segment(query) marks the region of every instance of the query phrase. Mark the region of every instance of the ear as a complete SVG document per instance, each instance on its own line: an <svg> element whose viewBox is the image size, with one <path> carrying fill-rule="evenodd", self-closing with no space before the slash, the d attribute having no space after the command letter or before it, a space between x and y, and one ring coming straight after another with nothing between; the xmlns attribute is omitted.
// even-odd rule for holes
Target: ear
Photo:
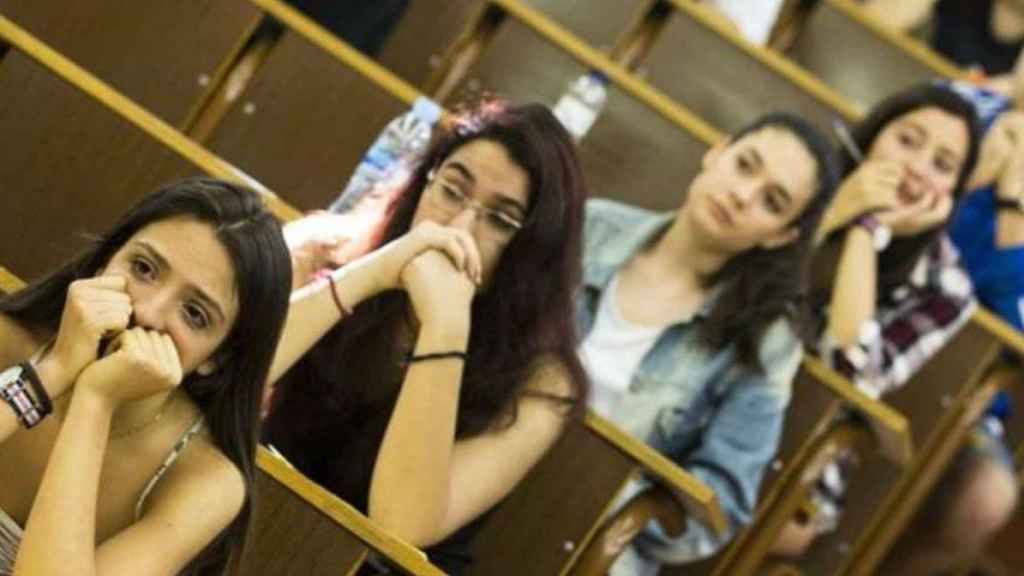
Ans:
<svg viewBox="0 0 1024 576"><path fill-rule="evenodd" d="M728 141L720 141L706 151L702 158L702 168L706 168L713 164L724 151L727 147L729 143Z"/></svg>
<svg viewBox="0 0 1024 576"><path fill-rule="evenodd" d="M796 227L789 227L780 231L772 236L761 241L758 245L767 250L777 249L791 244L799 238L800 234L800 230Z"/></svg>
<svg viewBox="0 0 1024 576"><path fill-rule="evenodd" d="M196 372L201 376L206 377L212 375L219 367L218 362L212 358L207 360L201 364L196 368Z"/></svg>

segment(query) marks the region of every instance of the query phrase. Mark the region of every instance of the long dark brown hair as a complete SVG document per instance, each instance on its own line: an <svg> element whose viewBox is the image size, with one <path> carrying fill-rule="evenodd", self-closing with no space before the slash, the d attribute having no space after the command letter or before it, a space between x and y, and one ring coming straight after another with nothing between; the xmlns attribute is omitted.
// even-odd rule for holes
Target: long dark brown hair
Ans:
<svg viewBox="0 0 1024 576"><path fill-rule="evenodd" d="M705 282L709 285L721 285L722 290L707 322L703 324L701 334L706 345L714 349L720 349L731 343L735 346L737 361L747 369L762 370L758 354L764 334L778 318L789 318L797 332L805 335L809 327L809 310L806 305L809 257L816 228L835 191L838 175L833 149L824 135L803 119L788 113L773 113L762 117L740 130L731 137L731 142L737 142L745 136L766 129L782 130L796 137L816 161L816 180L813 195L805 208L788 226L797 228L799 235L794 242L772 249L754 247L732 258Z"/></svg>
<svg viewBox="0 0 1024 576"><path fill-rule="evenodd" d="M449 119L438 129L426 154L393 204L378 246L408 232L430 172L463 145L479 140L498 143L529 176L530 204L525 224L505 248L488 289L477 294L472 305L470 338L458 409L457 437L469 437L515 422L517 399L529 392L523 388L540 363L558 364L567 374L573 394L564 401L571 411L581 409L586 395L586 377L576 354L577 337L573 313L573 296L581 275L581 235L585 189L572 140L548 109L540 105L513 106L492 99ZM270 415L264 426L266 439L290 458L304 472L359 507L365 505L370 475L402 379L401 358L405 350L397 340L410 305L403 292L390 292L359 305L352 316L334 328L281 379L276 388Z"/></svg>
<svg viewBox="0 0 1024 576"><path fill-rule="evenodd" d="M920 109L934 107L962 120L968 131L968 147L953 192L954 206L945 222L934 228L911 237L894 238L886 250L878 256L878 294L886 294L907 281L917 263L944 233L966 190L967 182L978 160L981 137L980 124L973 106L952 90L939 84L929 83L918 85L889 97L875 106L864 120L857 125L852 132L853 139L863 153L868 153L875 140L888 125L900 117ZM823 305L829 297L846 228L832 232L815 256L815 285L814 305ZM846 177L858 167L857 161L845 149L840 157L842 174Z"/></svg>
<svg viewBox="0 0 1024 576"><path fill-rule="evenodd" d="M149 224L177 217L189 217L210 225L232 260L239 306L234 325L214 355L219 367L207 377L194 371L185 377L181 386L198 406L215 445L242 473L246 486L246 499L240 512L230 525L181 573L191 575L220 575L240 557L250 522L252 492L255 476L255 455L258 438L260 399L287 312L291 275L290 258L278 224L264 208L258 194L237 185L207 178L196 178L173 184L145 197L74 260L14 294L0 300L0 312L32 327L57 333L69 285L75 280L93 277L131 237Z"/></svg>

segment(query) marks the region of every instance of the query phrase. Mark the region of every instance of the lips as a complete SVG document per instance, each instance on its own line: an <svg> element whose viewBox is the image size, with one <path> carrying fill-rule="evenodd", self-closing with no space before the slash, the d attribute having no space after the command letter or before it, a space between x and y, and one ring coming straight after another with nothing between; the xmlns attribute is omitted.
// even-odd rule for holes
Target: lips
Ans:
<svg viewBox="0 0 1024 576"><path fill-rule="evenodd" d="M710 202L710 210L713 217L721 224L729 227L733 226L733 219L730 213L726 208L716 201L712 199Z"/></svg>

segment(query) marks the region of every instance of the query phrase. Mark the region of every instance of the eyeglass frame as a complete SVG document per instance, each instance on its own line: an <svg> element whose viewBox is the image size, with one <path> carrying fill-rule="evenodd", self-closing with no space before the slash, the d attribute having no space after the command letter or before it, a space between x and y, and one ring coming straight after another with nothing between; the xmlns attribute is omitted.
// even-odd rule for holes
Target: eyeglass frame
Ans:
<svg viewBox="0 0 1024 576"><path fill-rule="evenodd" d="M431 194L430 188L436 186L441 194L448 194L457 197L461 208L456 214L460 213L469 207L473 208L477 215L493 216L515 229L509 236L509 240L524 228L526 222L518 220L504 212L487 206L467 194L457 187L451 186L446 186L437 179L436 168L427 172L425 193ZM436 204L438 200L431 199Z"/></svg>

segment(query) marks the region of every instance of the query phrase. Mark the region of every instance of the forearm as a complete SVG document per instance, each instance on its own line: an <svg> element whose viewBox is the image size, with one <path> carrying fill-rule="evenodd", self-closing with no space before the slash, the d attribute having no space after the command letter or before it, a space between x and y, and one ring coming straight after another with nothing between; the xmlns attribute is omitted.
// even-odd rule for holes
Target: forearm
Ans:
<svg viewBox="0 0 1024 576"><path fill-rule="evenodd" d="M458 404L464 363L460 358L433 360L412 364L408 370L379 451L372 478L369 497L369 514L372 519L414 545L428 545L440 539L440 529L448 512ZM465 350L467 335L432 330L428 327L422 330L416 344L415 355L454 350Z"/></svg>
<svg viewBox="0 0 1024 576"><path fill-rule="evenodd" d="M331 329L338 323L342 316L331 292L331 283L325 277L293 293L287 318L267 382L274 383L304 355ZM366 267L357 262L333 273L334 285L338 299L350 310L365 300L374 296L377 292L374 280L369 276Z"/></svg>
<svg viewBox="0 0 1024 576"><path fill-rule="evenodd" d="M108 438L113 407L106 401L88 391L78 391L72 397L70 406L52 451L30 514L18 555L14 574L19 575L61 575L66 574L87 575L95 573L95 527L99 480Z"/></svg>
<svg viewBox="0 0 1024 576"><path fill-rule="evenodd" d="M1000 249L1009 249L1024 246L1024 212L1011 210L1002 210L997 213L996 247Z"/></svg>
<svg viewBox="0 0 1024 576"><path fill-rule="evenodd" d="M833 289L829 312L828 334L837 345L844 347L858 342L861 326L875 315L877 273L877 256L870 233L858 227L854 227L847 232Z"/></svg>

